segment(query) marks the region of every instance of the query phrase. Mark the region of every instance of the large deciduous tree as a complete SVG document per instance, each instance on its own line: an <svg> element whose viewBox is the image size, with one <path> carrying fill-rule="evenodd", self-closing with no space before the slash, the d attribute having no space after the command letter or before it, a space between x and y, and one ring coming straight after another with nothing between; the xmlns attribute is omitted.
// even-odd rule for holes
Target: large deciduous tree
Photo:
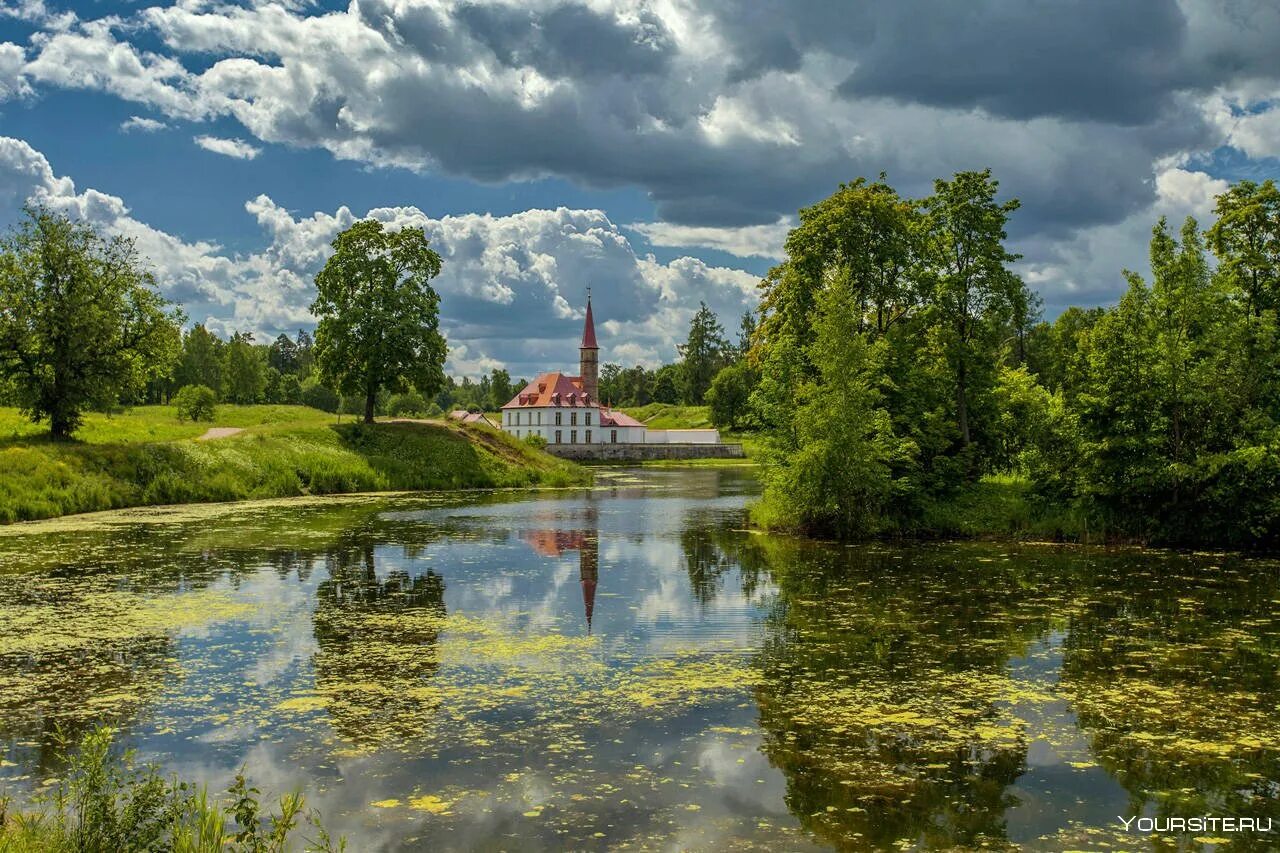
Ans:
<svg viewBox="0 0 1280 853"><path fill-rule="evenodd" d="M117 404L121 397L138 394L151 378L168 374L178 354L172 327L182 319L158 292L154 276L141 265L131 240L104 237L88 224L42 208L28 208L24 221L0 243L0 378L8 382L21 409L35 421L47 420L54 438L67 438L79 426L85 410Z"/></svg>
<svg viewBox="0 0 1280 853"><path fill-rule="evenodd" d="M1017 199L999 203L995 198L999 186L988 171L957 173L952 180L936 180L934 195L924 201L927 233L923 243L929 278L933 279L931 307L936 312L942 350L954 379L956 424L961 444L966 447L972 440L971 411L975 384L993 384L995 361L989 357L992 333L1009 314L1023 285L1005 266L1018 258L1004 248L1006 220L1019 205Z"/></svg>
<svg viewBox="0 0 1280 853"><path fill-rule="evenodd" d="M407 227L393 232L374 220L364 220L341 232L331 244L335 252L315 279L318 293L311 310L319 317L315 343L315 359L323 376L345 394L359 395L364 401L364 421L372 424L380 388L402 393L412 386L425 396L432 396L444 383L443 365L448 347L438 328L439 297L429 282L441 272L442 258L430 247L422 229Z"/></svg>

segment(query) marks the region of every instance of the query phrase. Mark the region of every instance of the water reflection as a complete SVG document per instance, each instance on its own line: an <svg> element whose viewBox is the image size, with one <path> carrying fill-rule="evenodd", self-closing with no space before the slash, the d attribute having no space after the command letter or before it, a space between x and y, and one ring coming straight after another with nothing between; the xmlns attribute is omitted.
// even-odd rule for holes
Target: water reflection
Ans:
<svg viewBox="0 0 1280 853"><path fill-rule="evenodd" d="M743 529L742 509L756 485L742 470L610 472L597 490L437 498L371 498L124 514L91 524L8 529L0 538L0 734L7 744L0 785L23 791L52 773L47 748L52 728L112 720L148 756L221 787L243 762L274 790L303 786L355 849L565 849L675 847L694 849L1090 848L1165 845L1121 833L1114 815L1279 815L1280 583L1275 562L1231 558L976 544L849 548L757 535ZM1241 837L1215 845L1262 850L1276 839Z"/></svg>

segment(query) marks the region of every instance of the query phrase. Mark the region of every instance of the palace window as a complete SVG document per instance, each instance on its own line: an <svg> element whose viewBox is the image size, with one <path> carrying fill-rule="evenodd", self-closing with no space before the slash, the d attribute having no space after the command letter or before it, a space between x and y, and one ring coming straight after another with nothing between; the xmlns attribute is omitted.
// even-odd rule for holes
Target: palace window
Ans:
<svg viewBox="0 0 1280 853"><path fill-rule="evenodd" d="M538 411L536 414L536 421L537 425L542 425L542 412Z"/></svg>
<svg viewBox="0 0 1280 853"><path fill-rule="evenodd" d="M585 432L585 443L590 444L592 441L592 430L588 429Z"/></svg>
<svg viewBox="0 0 1280 853"><path fill-rule="evenodd" d="M562 423L562 412L556 410L555 415L555 425L560 426Z"/></svg>
<svg viewBox="0 0 1280 853"><path fill-rule="evenodd" d="M570 412L570 425L576 425L578 421L577 420L577 412Z"/></svg>
<svg viewBox="0 0 1280 853"><path fill-rule="evenodd" d="M577 430L571 430L570 435L570 443L575 444L577 443Z"/></svg>
<svg viewBox="0 0 1280 853"><path fill-rule="evenodd" d="M554 443L558 444L562 442L562 435L561 430L555 430L555 441Z"/></svg>
<svg viewBox="0 0 1280 853"><path fill-rule="evenodd" d="M617 443L617 431L618 430L614 429L610 431L610 439L611 443Z"/></svg>
<svg viewBox="0 0 1280 853"><path fill-rule="evenodd" d="M592 422L592 417L591 412L587 411L584 415L585 421L585 425L590 426Z"/></svg>

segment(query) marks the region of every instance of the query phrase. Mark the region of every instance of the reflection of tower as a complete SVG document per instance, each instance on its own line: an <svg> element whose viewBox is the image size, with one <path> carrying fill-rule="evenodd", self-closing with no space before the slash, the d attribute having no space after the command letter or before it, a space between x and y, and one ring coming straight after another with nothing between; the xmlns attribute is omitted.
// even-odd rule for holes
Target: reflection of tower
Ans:
<svg viewBox="0 0 1280 853"><path fill-rule="evenodd" d="M598 527L597 509L590 505L584 511L583 519L588 529L574 530L542 529L523 531L521 536L537 553L547 557L559 557L567 551L578 551L580 580L588 634L592 629L594 602L599 576Z"/></svg>
<svg viewBox="0 0 1280 853"><path fill-rule="evenodd" d="M580 581L582 588L588 635L591 631L594 605L594 599L599 576L598 563L598 536L595 526L595 509L591 508L590 512L592 523L592 529L586 532L579 554L580 568Z"/></svg>

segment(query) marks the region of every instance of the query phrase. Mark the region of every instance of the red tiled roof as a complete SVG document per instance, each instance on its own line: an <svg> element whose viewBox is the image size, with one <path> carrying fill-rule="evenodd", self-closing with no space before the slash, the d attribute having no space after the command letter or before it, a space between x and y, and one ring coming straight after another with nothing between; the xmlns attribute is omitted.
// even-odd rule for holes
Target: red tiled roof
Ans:
<svg viewBox="0 0 1280 853"><path fill-rule="evenodd" d="M584 348L598 349L594 327L593 317L590 297L588 296L584 328L582 340L580 348Z"/></svg>
<svg viewBox="0 0 1280 853"><path fill-rule="evenodd" d="M559 372L552 372L538 376L522 389L502 408L541 407L555 406L570 407L598 407L598 401L588 400L583 390L581 377L569 376Z"/></svg>
<svg viewBox="0 0 1280 853"><path fill-rule="evenodd" d="M632 417L622 412L609 409L602 409L600 417L601 426L628 427L642 427L644 424Z"/></svg>
<svg viewBox="0 0 1280 853"><path fill-rule="evenodd" d="M565 551L584 549L587 539L582 531L534 530L522 532L521 536L537 553L543 556L559 556Z"/></svg>

